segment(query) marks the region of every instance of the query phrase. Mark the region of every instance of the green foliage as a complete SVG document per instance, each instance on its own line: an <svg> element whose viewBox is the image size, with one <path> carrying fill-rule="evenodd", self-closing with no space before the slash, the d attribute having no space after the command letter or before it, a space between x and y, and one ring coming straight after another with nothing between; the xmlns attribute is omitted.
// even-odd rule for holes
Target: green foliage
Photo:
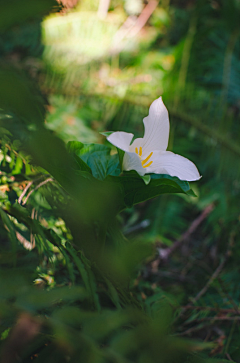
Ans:
<svg viewBox="0 0 240 363"><path fill-rule="evenodd" d="M107 146L95 144L84 145L78 142L71 142L69 146L70 151L74 152L81 170L85 171L89 171L95 178L99 180L103 180L109 175L119 175L121 171L120 172L120 167L117 155L111 157L110 153L111 149Z"/></svg>
<svg viewBox="0 0 240 363"><path fill-rule="evenodd" d="M44 20L45 64L29 58L13 44L6 44L0 76L0 280L0 353L2 361L44 362L197 363L240 361L239 346L239 192L239 86L238 82L239 54L237 14L238 2L200 1L192 8L178 1L161 1L155 14L137 39L124 43L120 56L108 52L110 39L127 16L122 2L111 2L111 14L106 21L98 19L95 14L76 12ZM114 154L97 133L107 129L133 131L137 136L142 133L140 123L153 99L162 94L170 113L171 132L169 148L197 163L203 177L197 186L166 175L148 175L142 178L135 172L121 172L123 153ZM54 8L52 1L35 1L32 5L14 2L2 4L1 19L2 39L12 42L5 32L17 30L13 26L26 27L33 18L39 19ZM71 65L65 70L64 61ZM51 105L46 106L46 95Z"/></svg>
<svg viewBox="0 0 240 363"><path fill-rule="evenodd" d="M121 173L120 165L121 155L118 160L118 154L110 155L111 149L107 146L95 144L85 145L79 142L72 142L68 143L69 150L75 155L79 168L84 172L89 172L95 179L102 180L106 179L109 183L113 183L120 186L124 203L126 207L130 207L134 205L165 193L183 193L194 196L195 195L189 186L188 182L182 181L176 177L172 177L168 175L161 175L153 174L145 177L145 181L134 171ZM124 204L119 200L119 207Z"/></svg>
<svg viewBox="0 0 240 363"><path fill-rule="evenodd" d="M38 0L33 3L30 3L26 0L21 3L21 5L18 1L14 0L10 2L2 4L2 9L0 19L1 26L0 31L2 31L21 23L32 18L38 17L42 17L50 12L54 6L57 11L57 3L53 0ZM14 7L15 11L13 13L12 10Z"/></svg>

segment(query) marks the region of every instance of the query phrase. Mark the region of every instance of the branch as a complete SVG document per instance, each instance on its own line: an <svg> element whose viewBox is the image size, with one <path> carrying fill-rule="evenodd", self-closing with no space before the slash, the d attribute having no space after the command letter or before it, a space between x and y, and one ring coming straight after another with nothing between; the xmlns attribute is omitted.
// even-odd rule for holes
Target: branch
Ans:
<svg viewBox="0 0 240 363"><path fill-rule="evenodd" d="M159 253L159 258L152 262L152 267L154 271L156 271L158 266L161 261L162 260L166 261L173 252L182 245L183 242L188 239L191 235L207 217L212 211L214 209L214 205L213 203L209 205L203 210L203 211L192 223L186 232L181 235L179 239L175 241L171 247L167 248L160 248L158 249Z"/></svg>
<svg viewBox="0 0 240 363"><path fill-rule="evenodd" d="M40 183L33 189L29 192L26 198L22 204L23 205L25 205L32 193L42 186L48 183L48 182L52 182L55 181L51 178L47 178L47 179Z"/></svg>
<svg viewBox="0 0 240 363"><path fill-rule="evenodd" d="M109 6L110 4L110 0L100 0L99 3L98 11L97 14L100 19L105 19L108 13Z"/></svg>
<svg viewBox="0 0 240 363"><path fill-rule="evenodd" d="M222 270L228 258L231 254L231 250L233 245L233 239L234 235L233 232L230 236L229 241L229 245L225 255L222 261L212 275L206 284L202 289L196 296L196 297L192 299L192 302L195 303L201 297L205 294L208 289L215 279L218 277Z"/></svg>
<svg viewBox="0 0 240 363"><path fill-rule="evenodd" d="M132 37L136 36L138 32L142 29L147 22L150 17L156 8L158 4L158 1L154 0L151 0L145 7L142 12L137 19L137 20L134 26L130 31L128 35L128 37Z"/></svg>
<svg viewBox="0 0 240 363"><path fill-rule="evenodd" d="M138 18L131 16L128 17L124 23L116 33L113 40L113 45L111 51L112 54L117 54L121 52L124 47L124 45L123 40L127 38L131 38L137 35L144 26L154 11L158 4L158 1L154 0L151 0L145 7L142 12L139 16Z"/></svg>
<svg viewBox="0 0 240 363"><path fill-rule="evenodd" d="M21 202L26 193L31 186L31 185L37 181L41 180L41 179L45 176L44 175L40 176L41 177L35 179L35 180L30 181L24 189L19 198L18 199L18 203L21 204Z"/></svg>
<svg viewBox="0 0 240 363"><path fill-rule="evenodd" d="M33 243L29 241L24 237L17 231L16 232L16 236L18 240L24 247L25 248L28 250L31 250L35 247L31 244Z"/></svg>
<svg viewBox="0 0 240 363"><path fill-rule="evenodd" d="M236 311L235 309L227 309L217 308L205 306L197 306L187 305L182 307L183 310L191 310L206 311L210 311L222 314L236 314L236 313L240 315L240 310Z"/></svg>

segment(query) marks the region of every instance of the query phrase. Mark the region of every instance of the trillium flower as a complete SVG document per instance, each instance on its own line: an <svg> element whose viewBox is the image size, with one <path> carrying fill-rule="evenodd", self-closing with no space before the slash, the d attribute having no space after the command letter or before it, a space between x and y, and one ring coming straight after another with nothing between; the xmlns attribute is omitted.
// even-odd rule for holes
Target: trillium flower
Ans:
<svg viewBox="0 0 240 363"><path fill-rule="evenodd" d="M167 174L171 176L175 176L182 180L191 181L197 180L201 177L194 163L186 158L166 150L168 145L169 133L169 121L168 112L161 97L153 102L150 107L148 116L143 119L144 126L145 130L144 137L135 139L131 145L131 142L134 135L130 133L122 132L114 132L106 139L115 146L125 152L123 160L123 171L135 170L138 174L142 176L148 173L163 174Z"/></svg>

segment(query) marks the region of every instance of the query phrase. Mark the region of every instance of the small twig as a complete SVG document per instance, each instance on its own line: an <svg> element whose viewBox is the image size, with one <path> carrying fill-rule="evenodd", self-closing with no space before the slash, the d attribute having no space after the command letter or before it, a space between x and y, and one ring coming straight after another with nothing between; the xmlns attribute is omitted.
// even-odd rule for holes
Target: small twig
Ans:
<svg viewBox="0 0 240 363"><path fill-rule="evenodd" d="M53 179L51 178L47 178L47 179L40 183L33 189L30 191L26 197L26 198L22 204L23 205L25 205L32 193L42 186L48 183L49 182L53 182Z"/></svg>
<svg viewBox="0 0 240 363"><path fill-rule="evenodd" d="M186 329L188 330L175 334L179 336L188 335L192 333L203 329L209 326L209 323L207 323L201 326L198 325L188 329Z"/></svg>
<svg viewBox="0 0 240 363"><path fill-rule="evenodd" d="M113 44L111 51L112 54L118 54L124 47L124 43L123 41L127 38L131 38L137 35L138 33L144 26L154 11L158 4L158 1L154 0L151 0L145 7L142 12L139 16L138 18L131 16L129 16L125 22L121 27L116 33L114 37Z"/></svg>
<svg viewBox="0 0 240 363"><path fill-rule="evenodd" d="M10 151L13 152L16 157L20 157L25 165L26 163L27 165L27 161L22 157L23 156L19 154L16 150L12 149L10 145L6 144L5 143L5 147Z"/></svg>
<svg viewBox="0 0 240 363"><path fill-rule="evenodd" d="M41 179L45 176L44 175L40 176L41 177L35 179L35 180L30 181L24 189L19 198L18 199L18 203L21 204L21 202L26 193L31 186L31 185L37 181L41 180Z"/></svg>
<svg viewBox="0 0 240 363"><path fill-rule="evenodd" d="M16 237L21 244L28 250L32 250L35 246L35 238L32 233L32 231L30 237L30 241L25 238L22 234L17 231L15 231ZM4 224L4 228L9 232L10 232L8 227ZM5 210L5 212L9 214L9 212Z"/></svg>
<svg viewBox="0 0 240 363"><path fill-rule="evenodd" d="M32 246L32 250L35 246L35 237L31 229L30 237L30 241ZM38 211L37 213L37 209L36 211L34 207L32 210L31 217L33 219L37 219Z"/></svg>
<svg viewBox="0 0 240 363"><path fill-rule="evenodd" d="M34 182L35 181L30 181L24 189L19 198L18 199L18 203L21 204L22 199L28 190Z"/></svg>
<svg viewBox="0 0 240 363"><path fill-rule="evenodd" d="M125 235L128 234L138 231L145 228L149 227L150 223L150 220L148 219L146 219L136 225L128 228L125 232Z"/></svg>
<svg viewBox="0 0 240 363"><path fill-rule="evenodd" d="M28 250L32 250L33 248L32 242L29 241L24 237L17 231L16 232L16 236L20 243Z"/></svg>
<svg viewBox="0 0 240 363"><path fill-rule="evenodd" d="M196 297L191 300L195 303L203 295L204 295L212 283L218 276L222 270L226 262L227 258L226 256L225 256L222 261L214 272L211 277L206 284L202 289L196 296Z"/></svg>
<svg viewBox="0 0 240 363"><path fill-rule="evenodd" d="M217 277L219 283L221 286L222 291L234 308L236 313L238 313L239 309L238 310L238 306L234 300L230 295L224 285L224 281L222 280L220 276Z"/></svg>
<svg viewBox="0 0 240 363"><path fill-rule="evenodd" d="M211 213L214 208L214 204L212 203L206 207L203 211L192 223L186 232L181 235L179 239L175 241L171 247L163 249L158 249L159 253L159 258L153 261L152 264L152 270L156 272L158 268L158 266L161 261L162 260L166 261L173 252L182 245L183 242L188 239L193 232L194 232L207 216Z"/></svg>
<svg viewBox="0 0 240 363"><path fill-rule="evenodd" d="M100 0L99 3L98 11L97 14L100 19L105 19L108 13L109 6L110 4L110 0Z"/></svg>
<svg viewBox="0 0 240 363"><path fill-rule="evenodd" d="M150 0L143 10L141 14L139 16L134 27L131 29L128 35L128 37L134 37L144 26L156 8L158 4L158 1L154 0Z"/></svg>
<svg viewBox="0 0 240 363"><path fill-rule="evenodd" d="M189 238L191 234L193 234L198 227L203 221L212 211L214 208L214 204L211 204L207 206L203 211L192 223L186 232L182 234L178 240L168 249L168 253L167 257L168 259L169 255L173 253L176 249L180 247L183 242Z"/></svg>
<svg viewBox="0 0 240 363"><path fill-rule="evenodd" d="M238 321L240 320L240 316L217 316L213 317L206 317L199 319L192 320L188 322L186 322L182 325L186 325L194 323L200 323L206 321Z"/></svg>
<svg viewBox="0 0 240 363"><path fill-rule="evenodd" d="M193 310L206 311L210 311L223 314L236 314L236 313L240 315L240 310L236 311L235 309L222 309L217 307L217 308L205 306L197 306L187 305L182 307L183 310Z"/></svg>
<svg viewBox="0 0 240 363"><path fill-rule="evenodd" d="M226 357L230 360L228 361L233 361L229 354L230 353L225 353Z"/></svg>
<svg viewBox="0 0 240 363"><path fill-rule="evenodd" d="M15 233L16 237L21 244L23 244L23 245L26 249L31 250L32 248L31 243L21 234L17 231L15 231ZM10 231L7 225L5 224L3 224L4 228L8 231L6 232L10 232ZM5 210L4 210L7 214L9 212Z"/></svg>
<svg viewBox="0 0 240 363"><path fill-rule="evenodd" d="M228 258L231 254L231 249L233 245L233 239L234 235L232 233L229 240L229 245L225 255L221 262L210 278L206 284L202 289L196 296L196 297L192 299L192 302L195 303L201 297L205 294L208 289L215 279L218 278L218 277L222 270Z"/></svg>

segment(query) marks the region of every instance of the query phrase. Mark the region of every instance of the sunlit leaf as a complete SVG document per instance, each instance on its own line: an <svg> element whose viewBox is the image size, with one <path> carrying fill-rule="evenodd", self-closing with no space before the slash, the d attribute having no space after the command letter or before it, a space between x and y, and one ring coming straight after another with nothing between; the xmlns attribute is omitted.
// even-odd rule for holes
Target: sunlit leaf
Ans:
<svg viewBox="0 0 240 363"><path fill-rule="evenodd" d="M109 175L120 175L120 169L117 155L110 155L111 149L107 146L95 144L87 144L83 146L83 143L72 142L69 146L71 151L75 150L75 154L91 169L92 174L96 179L103 180ZM80 167L85 168L83 167L80 161Z"/></svg>

